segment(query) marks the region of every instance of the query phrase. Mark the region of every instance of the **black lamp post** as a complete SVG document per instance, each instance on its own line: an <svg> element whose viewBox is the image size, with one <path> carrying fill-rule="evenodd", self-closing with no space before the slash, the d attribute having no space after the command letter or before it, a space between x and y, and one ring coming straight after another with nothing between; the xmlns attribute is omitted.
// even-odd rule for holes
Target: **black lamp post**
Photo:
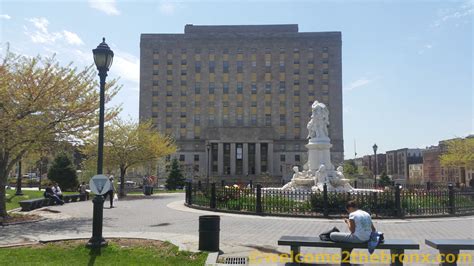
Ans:
<svg viewBox="0 0 474 266"><path fill-rule="evenodd" d="M378 187L377 186L377 167L378 169L377 160L377 150L378 146L375 144L373 145L374 157L375 157L374 162L375 163L374 168L374 188Z"/></svg>
<svg viewBox="0 0 474 266"><path fill-rule="evenodd" d="M100 98L99 121L98 151L97 174L103 174L103 156L104 134L104 124L105 102L105 84L108 70L112 64L114 53L105 42L105 38L103 38L103 42L99 44L97 48L92 50L95 64L99 72L100 82ZM93 211L93 233L91 238L87 244L87 246L95 248L98 247L107 246L107 241L102 237L103 217L103 209L104 199L102 195L96 195L93 201L94 206Z"/></svg>
<svg viewBox="0 0 474 266"><path fill-rule="evenodd" d="M211 144L209 142L206 144L207 156L207 182L206 186L208 187L209 183L210 169L211 165L210 167L210 152Z"/></svg>

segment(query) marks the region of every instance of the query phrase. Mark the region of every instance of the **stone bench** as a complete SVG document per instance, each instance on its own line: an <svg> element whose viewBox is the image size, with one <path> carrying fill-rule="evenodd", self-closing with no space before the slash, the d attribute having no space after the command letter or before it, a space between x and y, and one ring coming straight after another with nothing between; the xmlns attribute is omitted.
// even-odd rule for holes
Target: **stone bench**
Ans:
<svg viewBox="0 0 474 266"><path fill-rule="evenodd" d="M300 247L304 246L307 247L332 248L341 248L341 265L350 265L350 254L353 249L368 249L368 243L344 243L328 241L323 241L318 237L292 236L282 236L278 241L278 245L285 245L290 246L291 251L290 254L293 265L298 265L297 257L300 253ZM418 250L420 245L411 240L392 239L390 240L386 240L378 245L375 249L389 249L391 254L389 258L400 258L406 249ZM395 259L391 261L391 265L403 265L403 260Z"/></svg>
<svg viewBox="0 0 474 266"><path fill-rule="evenodd" d="M21 207L21 211L29 211L43 207L48 206L55 205L55 203L53 199L47 198L38 198L36 199L23 200L19 202L19 203ZM63 200L65 203L81 201L84 201L88 199L88 196L84 194L73 194L69 195L65 195L63 196Z"/></svg>
<svg viewBox="0 0 474 266"><path fill-rule="evenodd" d="M440 265L446 266L449 265L456 265L459 258L459 250L474 250L474 239L426 239L425 244L429 246L439 250L440 256L441 262L440 260Z"/></svg>

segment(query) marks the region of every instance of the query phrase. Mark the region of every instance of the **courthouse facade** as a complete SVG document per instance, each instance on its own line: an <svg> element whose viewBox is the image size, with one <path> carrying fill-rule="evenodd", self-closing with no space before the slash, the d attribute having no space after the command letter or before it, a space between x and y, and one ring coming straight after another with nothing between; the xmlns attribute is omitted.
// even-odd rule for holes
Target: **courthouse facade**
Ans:
<svg viewBox="0 0 474 266"><path fill-rule="evenodd" d="M234 180L244 180L267 173L273 176L281 176L287 179L291 176L291 166L296 165L302 166L306 162L307 124L311 111L311 105L315 99L326 104L330 112L330 122L329 131L333 146L331 150L332 160L336 165L343 160L342 84L341 61L341 32L298 32L298 25L212 26L185 25L184 34L142 34L140 45L140 100L139 115L141 121L151 119L159 131L175 138L179 149L176 155L182 163L191 167L194 176L206 176L209 170L209 175Z"/></svg>

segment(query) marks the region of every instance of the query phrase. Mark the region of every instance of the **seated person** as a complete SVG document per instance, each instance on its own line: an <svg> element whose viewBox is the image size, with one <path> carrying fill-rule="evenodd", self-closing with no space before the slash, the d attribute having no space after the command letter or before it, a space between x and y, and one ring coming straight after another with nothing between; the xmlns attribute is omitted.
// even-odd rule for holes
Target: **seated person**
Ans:
<svg viewBox="0 0 474 266"><path fill-rule="evenodd" d="M63 199L63 195L61 190L57 182L55 182L52 188L54 194L58 196L61 200Z"/></svg>
<svg viewBox="0 0 474 266"><path fill-rule="evenodd" d="M54 200L55 204L63 205L64 203L64 201L57 196L54 192L51 186L52 185L48 185L45 189L44 196L45 198L49 198Z"/></svg>
<svg viewBox="0 0 474 266"><path fill-rule="evenodd" d="M82 182L79 186L78 191L80 194L81 195L86 195L86 199L90 198L89 197L89 192L87 191L87 187L85 182Z"/></svg>
<svg viewBox="0 0 474 266"><path fill-rule="evenodd" d="M349 219L344 219L344 221L347 225L349 229L350 233L338 232L334 232L330 234L330 239L335 242L361 243L368 242L370 238L372 231L377 231L373 225L370 214L362 210L358 209L356 202L352 200L346 203L346 209L349 214Z"/></svg>

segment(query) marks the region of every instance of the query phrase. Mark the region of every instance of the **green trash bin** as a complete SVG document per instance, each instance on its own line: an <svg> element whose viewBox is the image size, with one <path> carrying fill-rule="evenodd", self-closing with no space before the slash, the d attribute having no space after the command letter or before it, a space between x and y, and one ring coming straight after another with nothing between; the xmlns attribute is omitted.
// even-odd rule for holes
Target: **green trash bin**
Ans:
<svg viewBox="0 0 474 266"><path fill-rule="evenodd" d="M144 194L147 195L151 195L152 193L153 187L151 186L145 186Z"/></svg>

